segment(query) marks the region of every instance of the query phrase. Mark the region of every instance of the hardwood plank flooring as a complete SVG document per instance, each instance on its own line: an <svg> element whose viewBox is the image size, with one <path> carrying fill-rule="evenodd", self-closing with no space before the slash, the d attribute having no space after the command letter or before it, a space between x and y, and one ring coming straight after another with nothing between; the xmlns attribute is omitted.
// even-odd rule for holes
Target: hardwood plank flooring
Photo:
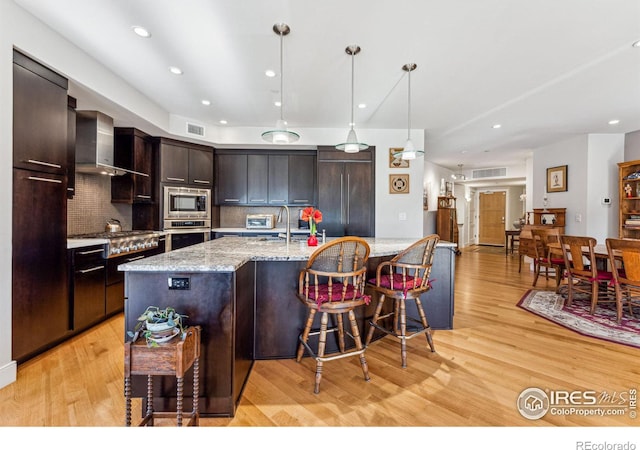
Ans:
<svg viewBox="0 0 640 450"><path fill-rule="evenodd" d="M364 382L357 358L342 359L326 363L319 396L313 394L314 362L307 357L299 364L292 360L256 361L236 416L232 418L202 418L201 427L313 427L460 426L483 427L506 426L528 427L551 426L638 426L638 419L622 416L547 415L536 421L524 419L515 408L520 393L527 387L556 390L585 390L614 394L638 387L640 376L640 350L579 335L515 306L531 285L533 274L526 268L519 274L517 255L505 256L503 248L497 251L469 248L456 258L454 330L434 331L435 353L429 352L425 339L418 338L408 341L408 368L400 369L399 344L390 336L371 344L366 353L371 380ZM19 366L17 382L0 390L0 422L3 426L90 427L120 426L124 424L123 373L123 319L121 315ZM553 289L554 281L540 277L538 289ZM133 399L134 422L140 417L140 399Z"/></svg>

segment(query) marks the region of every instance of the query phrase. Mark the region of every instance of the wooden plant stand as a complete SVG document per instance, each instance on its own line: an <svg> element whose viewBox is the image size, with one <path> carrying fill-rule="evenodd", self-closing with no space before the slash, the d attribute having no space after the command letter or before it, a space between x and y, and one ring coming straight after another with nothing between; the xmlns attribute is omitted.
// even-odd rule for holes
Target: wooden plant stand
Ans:
<svg viewBox="0 0 640 450"><path fill-rule="evenodd" d="M124 388L126 412L126 426L131 426L131 375L147 375L147 401L146 412L138 426L154 426L154 418L175 418L178 426L182 426L183 416L183 395L184 375L193 365L193 410L184 417L189 419L186 426L197 426L199 418L198 400L199 392L199 366L201 326L193 326L186 329L184 339L175 338L168 342L159 344L155 347L149 347L144 339L139 339L135 342L126 342L124 360ZM153 375L174 375L177 380L177 407L175 412L160 412L153 409Z"/></svg>

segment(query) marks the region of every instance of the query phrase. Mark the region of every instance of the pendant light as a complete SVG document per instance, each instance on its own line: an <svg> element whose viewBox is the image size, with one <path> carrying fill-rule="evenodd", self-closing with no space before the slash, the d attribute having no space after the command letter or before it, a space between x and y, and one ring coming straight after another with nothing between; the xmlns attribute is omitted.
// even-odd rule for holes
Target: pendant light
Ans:
<svg viewBox="0 0 640 450"><path fill-rule="evenodd" d="M455 173L450 176L455 180L466 181L466 177L462 172L462 170L463 164L458 164L458 173Z"/></svg>
<svg viewBox="0 0 640 450"><path fill-rule="evenodd" d="M414 145L410 138L411 124L411 72L417 68L417 65L413 63L403 65L402 69L408 73L408 117L407 138L403 150L394 154L394 157L399 157L404 160L412 160L419 156L424 155L424 150L416 150Z"/></svg>
<svg viewBox="0 0 640 450"><path fill-rule="evenodd" d="M350 129L348 133L346 141L343 143L336 145L336 149L345 151L347 153L356 153L369 147L366 143L362 143L358 141L354 127L354 57L360 52L361 48L356 45L353 45L346 47L345 52L351 56L351 116Z"/></svg>
<svg viewBox="0 0 640 450"><path fill-rule="evenodd" d="M274 144L286 144L296 142L300 137L300 135L292 131L288 131L286 122L283 118L283 110L284 106L283 97L283 77L283 38L290 33L290 27L286 24L282 23L278 23L273 26L273 31L280 36L280 118L276 123L275 129L264 132L261 136L264 140Z"/></svg>

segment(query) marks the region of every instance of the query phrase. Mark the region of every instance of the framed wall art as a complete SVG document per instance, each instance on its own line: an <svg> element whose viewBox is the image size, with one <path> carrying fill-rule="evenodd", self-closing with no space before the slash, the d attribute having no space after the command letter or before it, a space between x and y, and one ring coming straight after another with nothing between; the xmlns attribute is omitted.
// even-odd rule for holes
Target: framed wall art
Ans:
<svg viewBox="0 0 640 450"><path fill-rule="evenodd" d="M405 194L409 193L409 174L394 174L389 176L389 190L390 194Z"/></svg>
<svg viewBox="0 0 640 450"><path fill-rule="evenodd" d="M562 192L567 191L567 165L562 166L547 168L547 192Z"/></svg>
<svg viewBox="0 0 640 450"><path fill-rule="evenodd" d="M399 156L393 156L397 153L403 151L403 148L389 148L389 168L410 168L410 160L404 160Z"/></svg>

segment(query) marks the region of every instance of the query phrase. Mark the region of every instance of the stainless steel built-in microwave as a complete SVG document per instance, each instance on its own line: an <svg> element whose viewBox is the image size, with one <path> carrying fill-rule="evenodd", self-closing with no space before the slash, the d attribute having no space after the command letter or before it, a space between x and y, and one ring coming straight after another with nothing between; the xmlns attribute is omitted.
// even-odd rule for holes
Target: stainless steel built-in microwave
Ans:
<svg viewBox="0 0 640 450"><path fill-rule="evenodd" d="M210 227L211 213L211 189L206 189L190 188L184 187L164 186L164 214L165 228L178 228L171 225L172 223L197 221L198 225L205 227Z"/></svg>

